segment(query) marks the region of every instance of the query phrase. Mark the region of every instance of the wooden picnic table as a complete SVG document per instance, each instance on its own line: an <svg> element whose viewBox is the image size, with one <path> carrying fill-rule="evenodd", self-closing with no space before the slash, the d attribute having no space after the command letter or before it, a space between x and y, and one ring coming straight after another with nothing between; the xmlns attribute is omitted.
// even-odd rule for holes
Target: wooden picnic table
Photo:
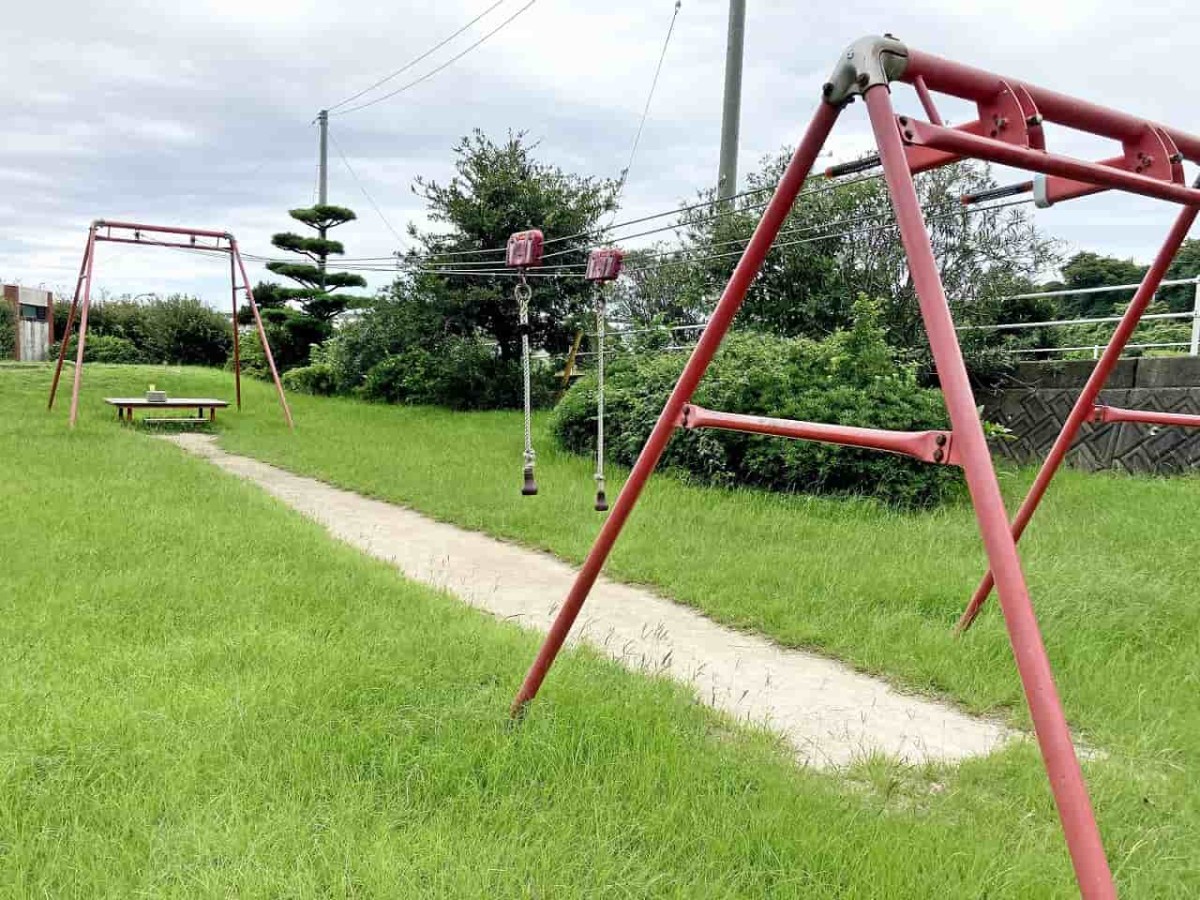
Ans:
<svg viewBox="0 0 1200 900"><path fill-rule="evenodd" d="M210 398L170 398L165 401L150 401L142 397L134 398L105 398L106 403L117 408L119 421L131 424L134 420L134 409L197 409L197 417L156 417L144 418L145 422L158 423L162 422L199 424L206 422L215 422L216 409L229 407L228 401ZM206 409L208 414L206 419L205 414Z"/></svg>

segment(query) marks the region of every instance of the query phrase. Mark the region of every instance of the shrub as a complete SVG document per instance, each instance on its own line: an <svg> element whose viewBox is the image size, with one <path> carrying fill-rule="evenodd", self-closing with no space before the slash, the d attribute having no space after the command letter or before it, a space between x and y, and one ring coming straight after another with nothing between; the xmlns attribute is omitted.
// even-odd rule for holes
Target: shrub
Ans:
<svg viewBox="0 0 1200 900"><path fill-rule="evenodd" d="M226 316L202 303L199 299L183 295L173 295L141 303L131 300L94 301L89 311L88 335L85 347L89 361L95 352L114 357L102 361L219 366L226 361L232 346L230 322ZM55 311L55 333L61 335L65 330L69 304L57 304ZM102 339L106 348L93 350L93 342ZM120 340L122 345L107 343Z"/></svg>
<svg viewBox="0 0 1200 900"><path fill-rule="evenodd" d="M280 379L285 389L292 392L316 395L329 395L334 393L332 372L327 364L318 363L308 366L295 368L283 373Z"/></svg>
<svg viewBox="0 0 1200 900"><path fill-rule="evenodd" d="M259 310L277 368L281 373L293 368L308 365L312 360L310 354L313 348L329 338L334 331L330 324L288 307L270 307ZM248 359L251 373L264 378L269 378L269 370L259 344L257 328L248 330L252 337L243 343L250 345ZM253 324L253 318L248 309L243 308L243 324Z"/></svg>
<svg viewBox="0 0 1200 900"><path fill-rule="evenodd" d="M340 327L334 337L322 345L319 357L333 369L336 388L339 393L349 393L363 389L369 372L389 356L401 355L414 348L431 351L452 337L446 332L444 319L439 319L428 307L404 293L398 292L396 296L381 296L356 320Z"/></svg>
<svg viewBox="0 0 1200 900"><path fill-rule="evenodd" d="M696 404L723 411L895 430L915 430L947 427L941 393L918 385L913 367L900 367L877 322L875 305L859 300L856 326L819 341L804 338L788 339L754 333L735 333L727 338L696 393ZM890 454L741 433L711 430L679 431L669 445L663 462L704 482L726 485L743 484L781 491L868 495L902 506L930 506L944 498L960 480L954 470ZM616 356L606 379L606 445L613 460L633 464L683 367L684 357L670 354ZM595 380L590 374L575 384L556 408L551 427L559 444L574 452L595 452Z"/></svg>
<svg viewBox="0 0 1200 900"><path fill-rule="evenodd" d="M366 373L361 389L363 397L394 403L438 405L460 410L511 408L522 404L521 362L502 359L494 348L477 341L463 338L448 338L435 348L413 347L383 358ZM535 363L531 372L534 405L546 405L552 393L552 375L544 365Z"/></svg>
<svg viewBox="0 0 1200 900"><path fill-rule="evenodd" d="M6 302L0 299L0 358L6 358L12 355L15 348L16 338L16 320L11 306Z"/></svg>
<svg viewBox="0 0 1200 900"><path fill-rule="evenodd" d="M230 319L195 298L182 295L172 295L146 304L143 308L141 340L133 338L147 358L154 362L188 365L221 366L225 362L232 348L232 339Z"/></svg>
<svg viewBox="0 0 1200 900"><path fill-rule="evenodd" d="M329 337L330 326L290 309L271 309L262 311L264 327L276 366L281 376L291 369L306 366L317 361L315 356L310 359L310 355L320 343ZM266 380L270 378L270 371L257 329L243 327L241 331L240 352L243 373Z"/></svg>
<svg viewBox="0 0 1200 900"><path fill-rule="evenodd" d="M112 335L89 333L86 341L84 358L85 362L92 362L118 364L139 364L147 361L136 345L129 339ZM68 347L68 359L74 359L77 352L77 337L73 336Z"/></svg>
<svg viewBox="0 0 1200 900"><path fill-rule="evenodd" d="M496 346L481 339L448 332L446 319L427 303L397 286L391 296L380 296L358 320L344 325L313 354L313 361L329 366L335 393L349 393L384 402L444 406L458 410L512 408L522 405L521 360L503 358ZM548 405L553 394L553 377L546 363L535 360L531 371L533 400L536 405Z"/></svg>

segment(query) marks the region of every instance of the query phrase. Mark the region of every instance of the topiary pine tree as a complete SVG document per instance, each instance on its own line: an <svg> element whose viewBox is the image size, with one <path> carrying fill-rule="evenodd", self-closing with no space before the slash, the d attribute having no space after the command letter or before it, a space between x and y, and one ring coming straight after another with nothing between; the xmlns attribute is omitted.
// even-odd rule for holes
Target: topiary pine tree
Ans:
<svg viewBox="0 0 1200 900"><path fill-rule="evenodd" d="M312 263L269 262L266 268L274 273L296 282L300 287L278 287L275 292L281 300L297 302L304 314L328 325L348 307L364 302L364 298L334 293L343 288L367 287L362 276L346 272L328 272L327 267L328 256L344 254L343 243L326 238L329 230L356 219L355 213L348 208L326 204L289 210L290 217L317 231L318 237L311 237L288 232L275 234L271 244L278 249L308 257Z"/></svg>

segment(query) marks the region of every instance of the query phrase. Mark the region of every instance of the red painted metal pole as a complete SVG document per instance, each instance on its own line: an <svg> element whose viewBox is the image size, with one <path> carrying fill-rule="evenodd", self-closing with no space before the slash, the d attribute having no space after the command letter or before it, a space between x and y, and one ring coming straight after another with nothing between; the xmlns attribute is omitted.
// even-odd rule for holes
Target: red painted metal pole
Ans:
<svg viewBox="0 0 1200 900"><path fill-rule="evenodd" d="M105 220L100 220L97 224L100 228L130 230L154 233L230 239L231 237L227 232L184 227L166 226ZM210 249L221 249L219 248L206 248Z"/></svg>
<svg viewBox="0 0 1200 900"><path fill-rule="evenodd" d="M930 90L977 102L991 100L1006 84L1014 88L1024 88L1045 120L1120 141L1136 140L1151 124L1168 134L1187 159L1200 162L1200 137L1135 116L1072 97L1017 79L998 75L908 47L905 68L899 80L913 84L920 77Z"/></svg>
<svg viewBox="0 0 1200 900"><path fill-rule="evenodd" d="M200 245L191 243L175 241L163 241L141 240L108 236L97 236L97 242L108 242L129 245L151 247L164 247L188 250L227 252L227 247L213 245Z"/></svg>
<svg viewBox="0 0 1200 900"><path fill-rule="evenodd" d="M1149 410L1131 410L1101 405L1093 409L1093 421L1104 424L1125 422L1130 423L1183 427L1200 427L1200 416L1195 415L1160 412Z"/></svg>
<svg viewBox="0 0 1200 900"><path fill-rule="evenodd" d="M867 89L865 99L943 393L987 555L996 574L1000 598L1015 658L1081 892L1086 900L1115 900L1115 889L1091 805L1032 606L995 473L928 234L886 85Z"/></svg>
<svg viewBox="0 0 1200 900"><path fill-rule="evenodd" d="M81 312L77 345L76 364L73 376L73 385L69 416L69 425L73 428L77 420L79 399L85 350L86 335L90 306L90 298L95 255L96 226L92 226L89 236Z"/></svg>
<svg viewBox="0 0 1200 900"><path fill-rule="evenodd" d="M1172 202L1191 205L1200 204L1200 191L1183 185L1161 180L1099 163L1080 160L1015 145L942 126L935 126L910 119L904 124L906 136L911 134L912 145L928 147L958 156L979 159L1107 188L1116 189Z"/></svg>
<svg viewBox="0 0 1200 900"><path fill-rule="evenodd" d="M647 480L657 464L693 393L719 346L806 179L839 113L839 108L822 103L805 133L732 276L617 499L513 702L512 715L519 715L537 693L566 638Z"/></svg>
<svg viewBox="0 0 1200 900"><path fill-rule="evenodd" d="M238 318L237 277L236 264L233 251L230 255L231 286L232 304L232 331L236 400L237 408L240 412L242 406L239 327Z"/></svg>
<svg viewBox="0 0 1200 900"><path fill-rule="evenodd" d="M912 84L917 94L923 109L932 124L939 126L944 124L942 119L926 83L922 77L919 75L913 79Z"/></svg>
<svg viewBox="0 0 1200 900"><path fill-rule="evenodd" d="M689 404L684 407L682 427L689 429L710 428L768 435L815 442L877 450L911 457L925 462L957 464L959 460L953 450L952 435L948 432L931 430L918 432L896 431L800 421L714 411Z"/></svg>
<svg viewBox="0 0 1200 900"><path fill-rule="evenodd" d="M236 259L238 270L241 276L248 301L254 317L258 333L276 389L279 402L289 429L295 428L290 408L285 395L261 317L250 287L247 273L235 239L229 235L231 257Z"/></svg>
<svg viewBox="0 0 1200 900"><path fill-rule="evenodd" d="M1158 289L1167 271L1195 221L1199 210L1195 207L1187 207L1180 212L1154 262L1145 276L1079 396L1012 523L1011 532L1015 540L1019 541L1082 426L1092 416L1096 400ZM973 623L995 584L990 570L973 595L955 629L961 633Z"/></svg>
<svg viewBox="0 0 1200 900"><path fill-rule="evenodd" d="M72 329L77 315L81 291L90 256L94 249L93 239L94 227L90 227L73 297L63 335L61 337L57 361L49 396L48 405L48 411L53 409Z"/></svg>

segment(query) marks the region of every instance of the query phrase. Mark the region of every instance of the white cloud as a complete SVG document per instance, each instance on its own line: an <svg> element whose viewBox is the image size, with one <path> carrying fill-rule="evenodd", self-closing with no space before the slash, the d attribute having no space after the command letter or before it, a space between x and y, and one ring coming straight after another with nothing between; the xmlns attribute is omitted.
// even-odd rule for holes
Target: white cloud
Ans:
<svg viewBox="0 0 1200 900"><path fill-rule="evenodd" d="M203 0L179 5L136 0L51 0L6 11L6 51L0 55L1 188L8 211L0 220L0 273L30 283L73 280L86 224L98 216L231 229L249 252L267 252L271 233L287 228L286 208L312 202L316 143L311 121L318 108L344 98L443 38L486 6L486 0L385 4L363 0ZM818 100L819 88L843 46L864 33L889 30L927 50L1196 130L1200 83L1186 77L1200 8L1182 0L1131 7L1113 0L980 0L935 0L905 5L868 0L847 6L756 0L748 14L740 170L797 139ZM672 10L673 0L539 0L529 11L467 57L405 95L333 121L334 134L367 189L397 230L424 216L408 186L417 174L444 180L452 174L451 146L472 128L527 130L548 159L587 174L615 176L624 164ZM661 210L713 183L717 163L727 6L713 0L685 0L624 200L629 217ZM1078 246L1146 258L1175 214L1170 206L1104 195L1037 214L1044 228ZM228 286L210 261L136 250L102 260L97 281L111 290L192 290L223 306ZM331 199L356 207L360 219L341 233L352 256L385 256L397 243L331 150ZM857 154L870 145L862 107L851 108L828 145L835 158ZM396 87L457 51L517 9L523 0L511 0L451 46L395 81ZM1096 142L1063 135L1053 149L1085 155L1112 155ZM949 103L945 112L960 121L969 113Z"/></svg>

